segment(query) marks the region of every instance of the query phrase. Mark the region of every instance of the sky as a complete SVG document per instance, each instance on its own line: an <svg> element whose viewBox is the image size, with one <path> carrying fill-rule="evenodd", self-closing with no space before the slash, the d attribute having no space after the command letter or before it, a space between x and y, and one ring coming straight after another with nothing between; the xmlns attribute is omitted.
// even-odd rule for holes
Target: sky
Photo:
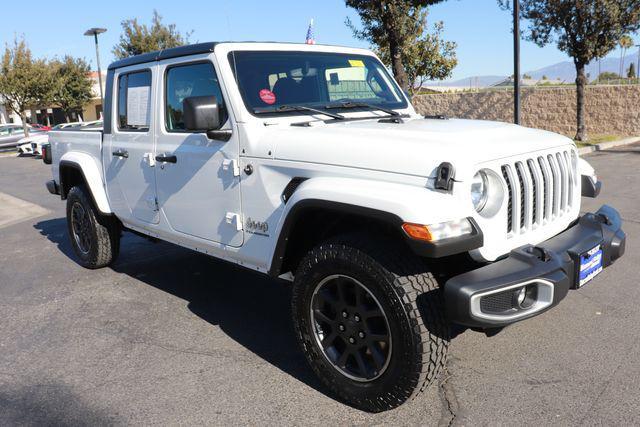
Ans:
<svg viewBox="0 0 640 427"><path fill-rule="evenodd" d="M100 54L103 68L113 60L112 48L118 41L121 31L121 21L137 17L140 22L149 24L154 7L162 15L165 23L174 23L181 32L193 31L190 42L229 40L246 40L304 42L310 19L315 19L315 34L317 43L362 47L369 47L367 42L355 39L344 23L347 16L358 24L358 15L346 7L343 0L214 0L204 1L182 0L177 1L159 0L152 2L116 0L105 2L92 2L69 0L62 2L31 0L27 11L19 1L5 1L0 16L12 18L0 20L0 46L11 42L15 35L23 35L35 56L50 58L67 54L86 58L95 69L95 47L92 38L83 36L84 31L92 27L103 27L109 30L100 36ZM510 75L513 69L511 22L510 13L500 9L496 0L449 0L430 8L429 22L444 21L444 39L456 42L459 64L454 71L452 79L481 75ZM542 48L524 40L522 47L522 71L534 70L570 59L552 45ZM636 44L640 44L640 35L634 35ZM620 56L620 51L615 51L610 56Z"/></svg>

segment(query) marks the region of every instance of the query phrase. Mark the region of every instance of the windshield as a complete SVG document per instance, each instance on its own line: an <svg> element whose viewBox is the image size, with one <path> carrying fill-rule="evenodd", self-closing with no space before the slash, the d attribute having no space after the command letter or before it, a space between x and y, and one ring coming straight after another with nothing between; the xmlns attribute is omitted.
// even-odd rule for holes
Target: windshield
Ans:
<svg viewBox="0 0 640 427"><path fill-rule="evenodd" d="M283 106L301 106L321 108L331 105L350 101L390 109L402 109L407 107L406 99L383 65L375 57L334 53L265 51L238 51L229 54L229 59L234 70L241 94L245 104L251 113L279 113L300 114L300 111L277 109Z"/></svg>

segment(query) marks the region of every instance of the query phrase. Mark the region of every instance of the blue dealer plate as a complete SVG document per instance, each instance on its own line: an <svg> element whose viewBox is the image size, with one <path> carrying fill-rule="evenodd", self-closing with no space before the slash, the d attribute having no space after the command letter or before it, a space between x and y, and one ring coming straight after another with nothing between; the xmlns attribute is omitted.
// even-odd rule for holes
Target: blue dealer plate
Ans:
<svg viewBox="0 0 640 427"><path fill-rule="evenodd" d="M594 248L580 256L578 280L578 289L589 282L603 270L603 264L602 262L603 252L600 244Z"/></svg>

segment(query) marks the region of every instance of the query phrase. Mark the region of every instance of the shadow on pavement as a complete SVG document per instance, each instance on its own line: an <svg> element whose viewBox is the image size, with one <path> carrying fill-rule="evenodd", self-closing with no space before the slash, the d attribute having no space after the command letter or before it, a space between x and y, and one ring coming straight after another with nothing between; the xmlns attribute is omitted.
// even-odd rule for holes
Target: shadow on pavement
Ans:
<svg viewBox="0 0 640 427"><path fill-rule="evenodd" d="M59 426L88 425L112 425L121 422L113 415L106 411L90 407L88 403L83 401L82 397L71 392L70 387L62 383L48 380L39 380L37 384L15 388L7 386L0 390L0 425L36 425Z"/></svg>
<svg viewBox="0 0 640 427"><path fill-rule="evenodd" d="M227 335L252 352L283 371L322 393L326 392L309 367L295 339L290 310L290 285L216 259L164 242L153 243L130 233L124 233L119 257L112 269L189 302L188 307L193 313L213 325L219 326ZM57 245L61 252L74 261L76 258L68 238L65 218L58 218L39 222L34 226L44 236Z"/></svg>

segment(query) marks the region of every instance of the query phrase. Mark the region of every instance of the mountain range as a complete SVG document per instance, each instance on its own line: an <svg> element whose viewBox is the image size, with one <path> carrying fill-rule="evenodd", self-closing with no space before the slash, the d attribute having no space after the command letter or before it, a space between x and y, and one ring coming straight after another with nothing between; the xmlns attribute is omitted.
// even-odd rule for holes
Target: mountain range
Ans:
<svg viewBox="0 0 640 427"><path fill-rule="evenodd" d="M558 80L566 82L574 82L576 77L575 67L573 61L565 61L539 69L528 71L524 73L534 79L541 79L544 75L550 80ZM482 76L474 76L452 81L440 82L439 85L451 87L485 87L494 85L508 78L508 75L499 76L497 75L486 75ZM611 72L619 74L620 68L621 57L603 58L600 62L594 61L587 66L586 70L590 80L595 80L598 76L600 72ZM637 64L639 51L630 51L625 57L624 70L623 74L625 77L631 63Z"/></svg>

